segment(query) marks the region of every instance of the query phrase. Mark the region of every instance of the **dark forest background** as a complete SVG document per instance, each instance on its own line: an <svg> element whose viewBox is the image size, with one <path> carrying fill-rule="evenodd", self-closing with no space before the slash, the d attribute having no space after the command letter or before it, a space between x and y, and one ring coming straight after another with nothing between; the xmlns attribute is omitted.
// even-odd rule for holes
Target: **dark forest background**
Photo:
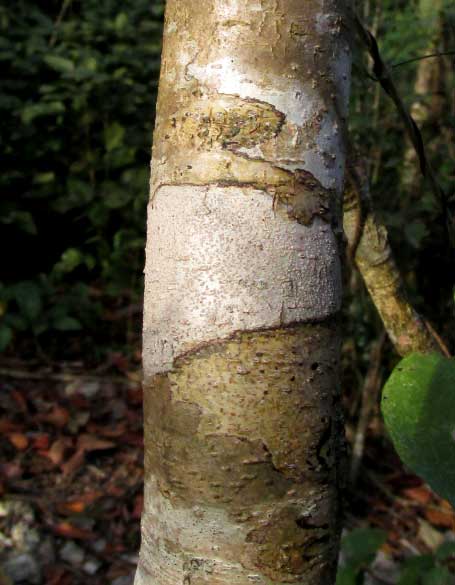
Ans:
<svg viewBox="0 0 455 585"><path fill-rule="evenodd" d="M87 527L80 519L93 512L93 501L62 513L62 504L83 501L81 494L94 493L93 484L74 486L88 465L109 465L105 459L120 457L118 465L133 465L135 483L116 496L125 519L112 516L124 553L137 550L140 509L140 341L146 211L150 155L160 61L163 3L152 0L74 0L44 1L18 0L0 4L0 142L1 146L0 201L0 386L0 432L10 439L5 451L0 493L27 500L34 530L53 533L54 561L63 570L47 573L45 559L22 583L129 583L131 570L113 570L115 550L101 557L90 549L96 531L113 530L100 518ZM398 360L357 271L347 257L345 271L343 374L348 440L358 437L359 419L368 414L368 431L357 484L347 495L347 528L362 527L345 546L352 569L341 585L368 583L447 585L448 565L434 559L439 546L452 541L453 514L416 478L401 467L384 432L377 405L382 382ZM454 270L439 204L418 171L418 164L397 111L372 74L370 58L356 46L350 124L351 140L367 163L374 207L388 228L392 245L412 303L429 321L453 353L455 347ZM359 14L374 33L402 98L421 128L428 155L445 192L453 199L455 179L455 54L455 6L447 0L364 0L357 2ZM393 560L396 576L409 552L428 559L405 581L382 573L382 581L372 581L369 563L380 546ZM27 499L31 484L40 485L40 473L53 478L42 486L61 485L50 513ZM8 538L6 563L17 557L10 527L27 513L0 507L0 538ZM61 551L70 541L100 564L92 576L68 556L62 562ZM101 409L106 400L117 401L118 417ZM67 428L78 412L90 412L86 422ZM50 448L63 438L61 456L49 457ZM53 465L40 468L34 457L44 453ZM81 447L76 436L81 432L92 438ZM62 396L57 413L52 396ZM123 417L128 417L127 428L118 429ZM33 441L46 435L37 449ZM9 578L0 571L0 585ZM443 55L420 59L435 52ZM78 391L67 392L72 383Z"/></svg>

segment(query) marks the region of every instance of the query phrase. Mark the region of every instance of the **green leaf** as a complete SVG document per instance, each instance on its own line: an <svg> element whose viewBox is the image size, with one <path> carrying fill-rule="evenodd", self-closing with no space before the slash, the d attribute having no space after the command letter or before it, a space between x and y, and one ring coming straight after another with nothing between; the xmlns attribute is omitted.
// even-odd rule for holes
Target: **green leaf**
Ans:
<svg viewBox="0 0 455 585"><path fill-rule="evenodd" d="M409 558L403 564L402 570L397 585L421 585L421 577L427 572L434 567L434 562L431 555L422 555Z"/></svg>
<svg viewBox="0 0 455 585"><path fill-rule="evenodd" d="M24 281L14 285L14 296L21 313L31 322L35 321L41 313L42 309L41 289L33 281Z"/></svg>
<svg viewBox="0 0 455 585"><path fill-rule="evenodd" d="M122 146L117 148L111 152L105 154L105 158L106 164L114 169L124 167L131 164L135 160L136 149L132 147L126 147Z"/></svg>
<svg viewBox="0 0 455 585"><path fill-rule="evenodd" d="M52 171L49 172L39 173L34 176L34 183L37 184L46 184L54 181L55 179L55 173Z"/></svg>
<svg viewBox="0 0 455 585"><path fill-rule="evenodd" d="M21 331L22 332L27 330L28 324L25 318L19 314L8 312L4 318L5 324L9 325L13 330Z"/></svg>
<svg viewBox="0 0 455 585"><path fill-rule="evenodd" d="M131 199L132 195L130 191L125 188L120 187L115 183L111 181L105 181L102 186L102 194L104 203L107 208L112 209L117 209L122 207L126 205Z"/></svg>
<svg viewBox="0 0 455 585"><path fill-rule="evenodd" d="M63 252L59 261L55 264L54 269L56 272L65 273L70 273L76 268L83 263L84 257L81 251L75 248L69 248Z"/></svg>
<svg viewBox="0 0 455 585"><path fill-rule="evenodd" d="M1 325L0 326L0 352L3 352L8 346L12 340L13 334L12 329L7 326L3 324Z"/></svg>
<svg viewBox="0 0 455 585"><path fill-rule="evenodd" d="M359 585L359 581L360 577L359 575L359 571L352 568L353 567L347 566L349 567L343 567L338 570L336 581L336 585Z"/></svg>
<svg viewBox="0 0 455 585"><path fill-rule="evenodd" d="M121 12L116 16L115 21L115 26L116 30L120 32L121 31L125 28L128 23L128 16L125 12Z"/></svg>
<svg viewBox="0 0 455 585"><path fill-rule="evenodd" d="M440 495L455 505L455 361L436 354L425 355L412 354L403 359L395 368L385 386L382 398L382 411L386 425L396 449L405 464L422 477Z"/></svg>
<svg viewBox="0 0 455 585"><path fill-rule="evenodd" d="M37 235L37 228L33 217L30 212L24 211L16 211L15 214L15 222L21 230L31 235Z"/></svg>
<svg viewBox="0 0 455 585"><path fill-rule="evenodd" d="M87 205L94 197L94 191L91 185L87 182L71 176L66 183L66 192L64 196L60 197L53 202L52 207L59 213L66 213L73 209Z"/></svg>
<svg viewBox="0 0 455 585"><path fill-rule="evenodd" d="M75 67L74 63L69 59L60 56L54 55L48 55L44 57L45 63L50 67L56 71L62 73L71 73L74 71Z"/></svg>
<svg viewBox="0 0 455 585"><path fill-rule="evenodd" d="M348 565L355 568L358 568L369 565L373 560L379 548L385 543L387 536L386 532L378 529L368 528L359 528L354 530L345 537L342 542L342 550L346 557Z"/></svg>
<svg viewBox="0 0 455 585"><path fill-rule="evenodd" d="M123 140L126 128L115 122L105 128L104 134L105 144L107 152L110 152L116 148L122 145Z"/></svg>
<svg viewBox="0 0 455 585"><path fill-rule="evenodd" d="M429 571L425 576L424 574L422 581L422 585L451 585L453 582L450 571L445 567L435 567Z"/></svg>
<svg viewBox="0 0 455 585"><path fill-rule="evenodd" d="M411 245L416 249L420 248L425 237L427 237L429 233L425 225L420 222L416 221L405 225L404 229L406 237Z"/></svg>
<svg viewBox="0 0 455 585"><path fill-rule="evenodd" d="M438 561L444 561L450 558L451 557L455 557L455 542L444 542L437 550L435 556Z"/></svg>
<svg viewBox="0 0 455 585"><path fill-rule="evenodd" d="M37 230L35 222L30 212L16 210L18 211L12 211L3 217L4 218L0 217L0 222L6 224L15 224L18 228L27 233L33 235L37 235Z"/></svg>
<svg viewBox="0 0 455 585"><path fill-rule="evenodd" d="M53 324L54 329L61 331L78 331L82 329L81 323L76 319L72 317L68 316L63 316L58 318L54 319Z"/></svg>
<svg viewBox="0 0 455 585"><path fill-rule="evenodd" d="M54 101L52 102L45 102L33 104L27 106L23 109L21 113L21 117L22 121L26 124L30 124L35 118L62 113L65 111L65 107L62 101Z"/></svg>

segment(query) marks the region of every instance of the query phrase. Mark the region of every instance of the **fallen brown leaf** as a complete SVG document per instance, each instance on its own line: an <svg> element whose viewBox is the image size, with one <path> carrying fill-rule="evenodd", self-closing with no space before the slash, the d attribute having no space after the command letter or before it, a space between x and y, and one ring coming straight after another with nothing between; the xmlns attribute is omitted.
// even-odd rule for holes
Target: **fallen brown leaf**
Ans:
<svg viewBox="0 0 455 585"><path fill-rule="evenodd" d="M64 514L77 514L81 513L86 510L87 507L104 495L101 493L103 492L95 491L84 493L69 501L57 503L57 509L59 513Z"/></svg>
<svg viewBox="0 0 455 585"><path fill-rule="evenodd" d="M428 508L424 513L426 519L434 526L446 528L451 529L455 529L455 516L453 512L432 508Z"/></svg>
<svg viewBox="0 0 455 585"><path fill-rule="evenodd" d="M454 509L452 505L446 500L440 500L440 504L441 508L445 509L451 512L452 514L454 511Z"/></svg>
<svg viewBox="0 0 455 585"><path fill-rule="evenodd" d="M39 434L34 436L32 441L32 445L34 449L39 450L46 450L49 448L50 440L49 434L48 434L42 433L44 434Z"/></svg>
<svg viewBox="0 0 455 585"><path fill-rule="evenodd" d="M71 538L77 540L90 540L94 538L95 534L88 530L77 527L73 525L68 522L61 522L57 524L52 526L52 529L56 534L65 538Z"/></svg>
<svg viewBox="0 0 455 585"><path fill-rule="evenodd" d="M61 465L61 468L65 476L73 475L82 465L84 461L85 453L100 450L110 449L115 447L115 443L97 437L93 435L83 434L79 436L77 443L77 448L76 452L68 461Z"/></svg>
<svg viewBox="0 0 455 585"><path fill-rule="evenodd" d="M72 445L72 440L68 437L61 437L54 442L51 446L49 450L39 451L40 455L44 456L48 458L56 465L60 465L63 461L66 450Z"/></svg>
<svg viewBox="0 0 455 585"><path fill-rule="evenodd" d="M84 461L85 453L84 449L78 449L74 455L67 461L65 463L61 464L61 468L64 476L68 476L71 475L81 467Z"/></svg>
<svg viewBox="0 0 455 585"><path fill-rule="evenodd" d="M135 499L134 506L132 514L132 518L136 519L140 519L141 517L143 506L143 494L138 494Z"/></svg>
<svg viewBox="0 0 455 585"><path fill-rule="evenodd" d="M0 419L0 434L7 434L13 432L20 431L22 427L22 426L7 419Z"/></svg>
<svg viewBox="0 0 455 585"><path fill-rule="evenodd" d="M87 428L90 434L94 434L110 438L117 438L123 435L126 431L126 424L122 422L112 427L106 427L92 423L88 423Z"/></svg>
<svg viewBox="0 0 455 585"><path fill-rule="evenodd" d="M62 428L68 423L69 417L69 413L67 409L55 404L51 412L44 414L39 414L36 418L41 421L46 422L58 428Z"/></svg>
<svg viewBox="0 0 455 585"><path fill-rule="evenodd" d="M7 435L8 438L10 442L17 450L21 451L26 450L29 444L29 441L26 435L22 433L15 432Z"/></svg>
<svg viewBox="0 0 455 585"><path fill-rule="evenodd" d="M57 511L61 514L71 515L72 514L81 514L86 508L86 503L80 500L75 500L68 502L64 502L57 504Z"/></svg>
<svg viewBox="0 0 455 585"><path fill-rule="evenodd" d="M428 504L432 498L432 493L430 489L423 485L422 486L409 488L403 490L402 494L406 497L410 499L423 505Z"/></svg>
<svg viewBox="0 0 455 585"><path fill-rule="evenodd" d="M115 447L115 443L99 438L93 435L87 434L81 434L78 439L78 449L88 452L93 451L110 449Z"/></svg>

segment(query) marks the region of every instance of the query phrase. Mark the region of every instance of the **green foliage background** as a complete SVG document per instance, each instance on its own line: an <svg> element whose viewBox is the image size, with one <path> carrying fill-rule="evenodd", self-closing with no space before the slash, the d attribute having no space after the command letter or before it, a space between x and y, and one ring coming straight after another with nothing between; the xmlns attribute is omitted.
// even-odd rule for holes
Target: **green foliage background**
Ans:
<svg viewBox="0 0 455 585"><path fill-rule="evenodd" d="M0 350L10 352L16 349L32 353L41 348L55 356L82 354L94 359L113 346L128 346L139 339L140 319L131 318L141 303L143 258L150 152L160 55L163 3L155 0L54 0L42 1L20 0L0 5L0 64L3 78L0 88L0 134L2 161L0 211L2 262L0 277ZM422 185L417 192L407 192L400 187L405 145L402 124L390 102L366 73L370 63L359 50L355 59L351 125L353 140L369 162L374 201L390 229L394 247L414 301L442 333L453 340L451 267L438 208L431 193ZM419 17L417 0L359 1L359 9L368 25L375 30L384 56L391 65L425 53L432 29L428 20ZM346 306L346 339L355 349L361 365L366 363L368 345L381 327L358 276L352 276ZM446 190L453 184L454 170L447 140L441 139L443 130L454 126L454 112L448 99L442 119L423 131L439 176ZM415 101L414 86L417 62L396 68L395 79L408 105ZM445 10L445 44L453 42L454 16ZM453 75L446 78L447 96L453 89ZM124 307L133 307L129 317L121 317Z"/></svg>
<svg viewBox="0 0 455 585"><path fill-rule="evenodd" d="M119 326L103 319L109 310L140 301L150 151L160 54L163 4L147 0L100 0L35 2L24 0L0 6L0 65L3 71L0 93L0 136L4 169L0 176L1 195L0 210L2 261L0 292L0 350L11 346L14 341L32 337L50 351L57 351L65 333L84 329L85 345L112 339L124 343L124 322Z"/></svg>

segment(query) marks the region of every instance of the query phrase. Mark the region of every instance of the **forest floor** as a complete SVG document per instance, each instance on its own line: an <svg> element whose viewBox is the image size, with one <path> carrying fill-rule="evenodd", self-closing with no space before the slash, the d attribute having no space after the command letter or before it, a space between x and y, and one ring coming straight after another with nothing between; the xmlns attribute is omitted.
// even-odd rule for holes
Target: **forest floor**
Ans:
<svg viewBox="0 0 455 585"><path fill-rule="evenodd" d="M43 585L132 585L140 538L143 472L142 409L139 363L129 363L119 355L114 355L107 366L86 376L82 364L64 364L57 368L22 369L20 361L0 362L0 585L22 584ZM346 493L345 527L347 531L359 526L377 527L386 531L389 537L368 573L366 582L379 585L395 585L400 563L404 556L432 553L442 542L454 540L454 515L450 505L436 497L418 478L405 472L389 444L384 438L378 417L372 418L356 487Z"/></svg>

